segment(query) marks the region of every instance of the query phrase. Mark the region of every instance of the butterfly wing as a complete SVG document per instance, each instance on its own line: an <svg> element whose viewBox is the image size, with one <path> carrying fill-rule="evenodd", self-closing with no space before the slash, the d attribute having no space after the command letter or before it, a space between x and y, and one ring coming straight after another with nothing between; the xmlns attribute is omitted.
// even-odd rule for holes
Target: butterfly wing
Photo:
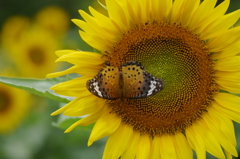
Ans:
<svg viewBox="0 0 240 159"><path fill-rule="evenodd" d="M134 97L132 98L139 96L139 93L142 93L139 90L141 84L144 79L142 75L143 75L144 70L143 66L139 63L137 62L131 61L122 65L122 70L123 88L123 98L129 98ZM135 87L132 86L135 85ZM138 86L139 84L139 88Z"/></svg>
<svg viewBox="0 0 240 159"><path fill-rule="evenodd" d="M122 65L122 76L124 85L123 90L123 98L128 98L139 99L148 97L153 95L157 93L163 89L164 87L164 81L161 79L156 77L145 71L144 66L140 63L135 61L131 61L127 63Z"/></svg>
<svg viewBox="0 0 240 159"><path fill-rule="evenodd" d="M112 100L119 98L119 71L118 67L106 66L103 70L99 72L97 76L95 76L91 81L90 79L87 83L87 87L90 92L95 95L101 98Z"/></svg>
<svg viewBox="0 0 240 159"><path fill-rule="evenodd" d="M143 96L143 98L151 96L156 94L162 90L164 88L165 84L163 80L154 76L151 74L147 72L144 72L144 81L142 85L141 86L141 91L144 92L142 96Z"/></svg>

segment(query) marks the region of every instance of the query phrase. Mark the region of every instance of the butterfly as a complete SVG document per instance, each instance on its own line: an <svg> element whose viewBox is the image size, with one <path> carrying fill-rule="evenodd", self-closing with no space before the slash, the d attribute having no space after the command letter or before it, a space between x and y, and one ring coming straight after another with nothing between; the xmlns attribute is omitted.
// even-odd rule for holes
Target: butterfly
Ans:
<svg viewBox="0 0 240 159"><path fill-rule="evenodd" d="M146 71L144 66L140 62L134 61L130 61L123 64L119 67L114 67L107 63L105 68L98 73L93 79L87 81L86 85L88 90L94 95L104 99L115 100L120 98L137 99L147 98L148 97L154 95L160 91L164 88L165 84L163 80L154 76Z"/></svg>

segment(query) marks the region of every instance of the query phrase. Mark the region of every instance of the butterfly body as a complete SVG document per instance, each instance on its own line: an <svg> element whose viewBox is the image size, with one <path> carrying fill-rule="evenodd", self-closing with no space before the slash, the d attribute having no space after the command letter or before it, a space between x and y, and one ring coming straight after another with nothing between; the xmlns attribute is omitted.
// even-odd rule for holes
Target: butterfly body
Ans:
<svg viewBox="0 0 240 159"><path fill-rule="evenodd" d="M106 99L113 100L120 98L139 99L148 97L153 95L157 93L163 89L165 84L163 80L154 76L147 72L145 70L144 66L140 63L136 61L130 61L123 64L120 68L111 66L109 64L102 70L91 80L87 81L87 87L90 92L98 97Z"/></svg>

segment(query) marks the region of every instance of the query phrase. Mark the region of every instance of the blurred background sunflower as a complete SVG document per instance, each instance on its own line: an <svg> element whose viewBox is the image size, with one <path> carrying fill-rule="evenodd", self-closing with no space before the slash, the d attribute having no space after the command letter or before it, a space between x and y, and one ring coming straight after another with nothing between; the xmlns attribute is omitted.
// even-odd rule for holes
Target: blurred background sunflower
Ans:
<svg viewBox="0 0 240 159"><path fill-rule="evenodd" d="M88 6L91 6L100 12L106 15L106 10L95 0L53 0L49 1L45 0L40 1L32 0L0 0L0 76L31 78L45 78L46 74L57 71L64 70L70 66L66 63L56 64L54 62L57 58L54 52L65 48L76 50L92 51L94 50L79 38L78 27L71 22L71 19L79 18L78 9L88 11ZM64 104L28 93L28 92L0 84L0 159L73 159L101 159L104 147L104 139L97 142L88 148L87 143L91 130L89 129L77 128L68 134L63 134L64 130L70 125L67 121L60 126L62 129L54 126L58 122L65 119L65 116L61 116L51 117L50 114ZM232 0L228 12L236 10L240 8L240 0ZM235 124L237 143L240 143L240 126ZM207 159L215 158L208 154ZM237 149L240 154L240 145L238 144ZM218 5L224 0L218 0ZM102 4L105 4L104 0L100 0ZM240 25L240 21L235 24Z"/></svg>

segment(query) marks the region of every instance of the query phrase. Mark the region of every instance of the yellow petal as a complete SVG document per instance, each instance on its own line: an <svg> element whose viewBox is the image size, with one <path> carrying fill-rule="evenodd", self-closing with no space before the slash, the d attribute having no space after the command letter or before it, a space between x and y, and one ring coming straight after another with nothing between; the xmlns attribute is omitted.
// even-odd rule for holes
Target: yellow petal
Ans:
<svg viewBox="0 0 240 159"><path fill-rule="evenodd" d="M237 122L240 123L240 117L239 112L236 112L229 109L225 108L221 106L218 106L218 104L215 104L214 107L215 109L228 118Z"/></svg>
<svg viewBox="0 0 240 159"><path fill-rule="evenodd" d="M93 142L107 136L112 134L112 133L116 131L119 126L121 122L121 118L117 115L114 113L110 111L106 111L99 119L96 123L92 131L88 142L88 146L92 145Z"/></svg>
<svg viewBox="0 0 240 159"><path fill-rule="evenodd" d="M79 122L83 119L81 119L79 120L73 124L64 131L64 133L68 133L72 131L75 127L79 125Z"/></svg>
<svg viewBox="0 0 240 159"><path fill-rule="evenodd" d="M219 93L214 96L214 100L219 104L227 109L229 109L233 111L240 112L240 97L227 93Z"/></svg>
<svg viewBox="0 0 240 159"><path fill-rule="evenodd" d="M93 96L90 96L83 98L77 102L71 107L64 112L64 115L69 116L81 116L89 114L91 114L97 111L101 108L102 108L106 101L100 98Z"/></svg>
<svg viewBox="0 0 240 159"><path fill-rule="evenodd" d="M115 26L109 18L96 11L96 10L91 7L89 7L89 9L92 15L98 20L99 24L100 26L101 24L101 27L108 31L112 38L112 40L114 36L116 39L122 35L122 34L119 30L119 29L115 27Z"/></svg>
<svg viewBox="0 0 240 159"><path fill-rule="evenodd" d="M139 2L141 9L142 13L141 11L142 15L142 21L144 25L145 23L150 21L150 9L151 11L150 6L150 1L143 0Z"/></svg>
<svg viewBox="0 0 240 159"><path fill-rule="evenodd" d="M110 19L104 15L97 11L93 8L90 6L89 5L89 10L90 12L93 16L94 17L100 21L104 22L102 23L105 24L110 25L110 27L112 27Z"/></svg>
<svg viewBox="0 0 240 159"><path fill-rule="evenodd" d="M219 158L225 158L225 157L219 142L218 140L213 134L210 130L207 125L204 121L205 120L199 120L201 121L197 122L198 126L198 130L201 135L202 136L205 143L206 150L211 154L216 157ZM204 116L203 117L204 119Z"/></svg>
<svg viewBox="0 0 240 159"><path fill-rule="evenodd" d="M139 23L137 15L136 17L133 9L132 6L128 0L126 0L124 1L125 5L126 8L122 8L126 10L127 13L128 11L128 14L127 19L130 27L134 26L132 25L135 24Z"/></svg>
<svg viewBox="0 0 240 159"><path fill-rule="evenodd" d="M97 75L102 68L102 67L97 68L99 67L97 67L93 69L91 68L82 68L80 67L78 71L78 74L85 76L88 76L93 77Z"/></svg>
<svg viewBox="0 0 240 159"><path fill-rule="evenodd" d="M141 24L143 22L142 17L141 5L138 3L142 3L137 0L130 0L132 1L127 1L129 2L128 5L129 10L131 5L132 11L133 9L133 14L135 15L131 16L132 20L134 20L134 24L137 25Z"/></svg>
<svg viewBox="0 0 240 159"><path fill-rule="evenodd" d="M199 26L201 26L202 22L202 21L206 20L209 15L213 9L217 1L218 0L204 0L196 10L193 14L189 23L189 28L191 28L193 30L197 28Z"/></svg>
<svg viewBox="0 0 240 159"><path fill-rule="evenodd" d="M161 136L160 145L160 152L161 152L160 154L162 159L168 158L171 159L177 159L177 154L174 146L174 142L172 141L172 137L170 135L166 134L167 135L163 135Z"/></svg>
<svg viewBox="0 0 240 159"><path fill-rule="evenodd" d="M232 72L234 71L229 72L223 71L216 71L215 74L215 79L217 83L218 85L219 83L219 88L230 92L236 93L240 93L240 72L238 71Z"/></svg>
<svg viewBox="0 0 240 159"><path fill-rule="evenodd" d="M76 52L76 50L59 50L54 53L59 57L66 55L73 52Z"/></svg>
<svg viewBox="0 0 240 159"><path fill-rule="evenodd" d="M59 83L51 87L51 90L60 90L64 89L62 90L69 88L76 88L76 86L79 82L81 87L83 86L87 86L86 85L87 80L91 79L93 77L89 77L85 76L83 77L78 77L74 79L69 80L61 83Z"/></svg>
<svg viewBox="0 0 240 159"><path fill-rule="evenodd" d="M104 38L91 34L88 34L82 31L79 31L79 33L83 40L91 46L96 49L103 52L106 51L110 52L111 48L111 44L110 44L106 42L105 42Z"/></svg>
<svg viewBox="0 0 240 159"><path fill-rule="evenodd" d="M224 82L225 81L226 81L234 83L238 83L240 78L240 72L238 71L234 72L230 72L216 71L215 73L216 81L218 82L219 80Z"/></svg>
<svg viewBox="0 0 240 159"><path fill-rule="evenodd" d="M220 127L221 123L221 120L219 120L220 114L214 109L212 109L208 111L208 115L207 112L204 117L206 123L211 131L219 141L222 147L232 154L232 155L237 156L237 152L234 145L230 142L229 138L226 136L225 131L222 131ZM225 126L227 126L226 124Z"/></svg>
<svg viewBox="0 0 240 159"><path fill-rule="evenodd" d="M218 60L215 64L214 69L222 71L236 71L240 70L240 56L231 56L233 57L229 57L222 59Z"/></svg>
<svg viewBox="0 0 240 159"><path fill-rule="evenodd" d="M120 27L123 31L127 31L128 29L128 24L126 18L125 13L120 6L115 0L106 0L106 4L107 6L110 19L114 20Z"/></svg>
<svg viewBox="0 0 240 159"><path fill-rule="evenodd" d="M170 20L172 23L181 22L179 19L181 19L182 13L184 9L185 4L187 3L186 0L175 0L173 4L171 13L170 14L170 19L172 20Z"/></svg>
<svg viewBox="0 0 240 159"><path fill-rule="evenodd" d="M163 0L162 2L167 5L161 6L161 7L162 10L164 6L167 7L163 10L165 10L164 14L163 12L164 16L168 17L172 9L173 3L173 1L171 0ZM161 3L159 4L161 5Z"/></svg>
<svg viewBox="0 0 240 159"><path fill-rule="evenodd" d="M73 124L67 129L66 129L64 133L68 133L73 130L76 126L80 125L81 126L87 126L95 122L104 114L107 109L106 108L102 108L96 112L92 113L76 122Z"/></svg>
<svg viewBox="0 0 240 159"><path fill-rule="evenodd" d="M217 60L220 59L233 56L238 55L236 54L240 53L240 42L237 42L232 45L228 46L227 46L224 48L223 49L221 52L217 52L212 55L212 59L216 60L217 58Z"/></svg>
<svg viewBox="0 0 240 159"><path fill-rule="evenodd" d="M204 121L206 122L206 120L209 120L209 124L207 125L211 125L214 121L215 127L216 127L220 130L219 134L220 134L224 137L235 147L236 145L236 140L235 135L234 128L232 120L231 120L222 113L218 111L216 111L216 107L217 107L221 106L215 102L212 103L213 107L212 107L208 110L213 112L208 113L211 115L211 119L208 114L208 118ZM211 114L215 113L215 116ZM220 142L220 138L218 138L219 140Z"/></svg>
<svg viewBox="0 0 240 159"><path fill-rule="evenodd" d="M125 18L124 19L126 20L126 24L127 28L132 28L133 24L133 22L131 18L132 18L132 15L131 15L133 12L132 7L129 8L129 1L127 0L120 0L122 1L117 0L116 2L117 2L122 10L123 11L124 11ZM134 25L136 24L135 22Z"/></svg>
<svg viewBox="0 0 240 159"><path fill-rule="evenodd" d="M51 87L51 90L59 90L74 89L79 89L81 90L86 89L86 85L87 81L93 78L94 77L90 77L85 76L81 77L80 77L73 79L70 80L65 82L59 83Z"/></svg>
<svg viewBox="0 0 240 159"><path fill-rule="evenodd" d="M212 26L215 26L215 23L219 23L220 21L220 20L226 12L229 6L230 2L230 0L226 0L220 4L215 8L212 10L210 14L211 16L206 17L206 18L203 22L201 26L200 25L198 29L197 27L197 32L200 33L201 33L200 36L202 39L206 39L206 37L202 36L205 34L206 36L205 32L208 32L210 34L214 33L215 35L215 31L213 31L210 33L209 28L212 28Z"/></svg>
<svg viewBox="0 0 240 159"><path fill-rule="evenodd" d="M223 115L221 116L222 122L223 123L224 123L220 128L223 133L226 134L228 135L226 135L228 139L235 148L237 145L236 138L233 121Z"/></svg>
<svg viewBox="0 0 240 159"><path fill-rule="evenodd" d="M66 105L57 110L51 114L52 116L57 115L65 111L77 102L82 98L80 97L78 98L76 98L74 99Z"/></svg>
<svg viewBox="0 0 240 159"><path fill-rule="evenodd" d="M99 65L104 63L105 59L101 54L90 52L77 51L77 52L70 53L67 55L59 57L56 61L57 62L62 61L66 61L73 64L81 66L82 65L84 66L85 64L94 65Z"/></svg>
<svg viewBox="0 0 240 159"><path fill-rule="evenodd" d="M200 3L200 0L191 0L186 2L185 1L184 8L183 7L182 11L179 21L183 26L187 26L188 25L193 14L196 10Z"/></svg>
<svg viewBox="0 0 240 159"><path fill-rule="evenodd" d="M66 96L73 97L77 97L82 96L80 97L90 96L94 96L86 89L82 90L77 90L75 91L71 90L73 91L61 90L55 90L54 92L61 95Z"/></svg>
<svg viewBox="0 0 240 159"><path fill-rule="evenodd" d="M240 81L237 82L239 83L233 83L226 80L222 80L218 79L217 82L218 85L219 83L219 87L220 89L228 91L228 92L237 93L237 94L240 93Z"/></svg>
<svg viewBox="0 0 240 159"><path fill-rule="evenodd" d="M193 123L193 125L187 128L186 131L186 136L189 144L196 152L198 159L206 159L206 154L205 143L201 135L199 134L198 129L195 125L195 123Z"/></svg>
<svg viewBox="0 0 240 159"><path fill-rule="evenodd" d="M157 136L155 136L152 142L150 153L150 157L148 158L153 159L161 159L160 148L161 137Z"/></svg>
<svg viewBox="0 0 240 159"><path fill-rule="evenodd" d="M217 22L212 23L203 30L202 33L201 37L205 39L208 39L213 37L225 31L234 25L238 20L240 16L240 10L233 12L228 14L224 16L223 17L222 19Z"/></svg>
<svg viewBox="0 0 240 159"><path fill-rule="evenodd" d="M74 92L78 92L86 90L86 82L84 86L76 87L70 87L62 86L59 84L56 86L55 84L51 89L51 90L60 91L64 92L64 90L65 92L67 88L68 90L69 91ZM79 85L74 85L77 86Z"/></svg>
<svg viewBox="0 0 240 159"><path fill-rule="evenodd" d="M73 73L78 73L79 71L79 67L75 66L73 66L63 71L52 73L46 75L47 78L53 78L57 77L62 76Z"/></svg>
<svg viewBox="0 0 240 159"><path fill-rule="evenodd" d="M150 139L148 134L144 134L140 136L139 145L138 143L138 148L137 152L136 159L149 159L150 151Z"/></svg>
<svg viewBox="0 0 240 159"><path fill-rule="evenodd" d="M226 155L227 159L232 159L232 156L228 151L224 150L224 151Z"/></svg>
<svg viewBox="0 0 240 159"><path fill-rule="evenodd" d="M158 1L154 0L150 0L150 4L151 4L150 8L151 8L150 10L152 15L151 16L151 20L154 21L161 21L159 22L165 21L169 21L168 18L169 15L171 11L172 7L172 0L164 0Z"/></svg>
<svg viewBox="0 0 240 159"><path fill-rule="evenodd" d="M134 159L136 155L137 148L140 138L140 133L137 131L133 131L132 142L131 142L129 147L128 147L126 151L121 157L121 159Z"/></svg>
<svg viewBox="0 0 240 159"><path fill-rule="evenodd" d="M153 0L149 0L151 5L151 10L150 8L151 16L150 14L151 18L150 16L150 22L155 21L153 20L158 21L162 21L163 19L163 14L160 13L164 11L162 10L160 10L160 4L159 6L160 1ZM159 16L156 16L157 15Z"/></svg>
<svg viewBox="0 0 240 159"><path fill-rule="evenodd" d="M93 33L97 34L94 30L89 27L89 24L82 20L76 19L72 19L71 21L79 27L85 32L89 33Z"/></svg>
<svg viewBox="0 0 240 159"><path fill-rule="evenodd" d="M219 52L223 50L224 48L229 46L229 47L233 45L235 46L234 44L239 41L240 35L240 27L236 27L232 29L231 29L216 37L209 40L206 44L208 48L209 51L212 52Z"/></svg>
<svg viewBox="0 0 240 159"><path fill-rule="evenodd" d="M191 159L193 157L193 153L191 147L190 147L188 142L187 141L186 137L180 132L175 133L172 137L171 135L173 141L175 145L175 149L180 159L182 158L187 159Z"/></svg>
<svg viewBox="0 0 240 159"><path fill-rule="evenodd" d="M124 153L129 146L132 140L133 130L131 126L125 124L121 124L117 130L111 135L110 136L107 141L104 152L103 157L103 159L118 158Z"/></svg>
<svg viewBox="0 0 240 159"><path fill-rule="evenodd" d="M89 15L84 11L83 10L79 10L80 15L83 17L86 22L86 25L83 21L79 20L75 21L77 25L83 29L86 33L93 34L97 36L102 37L105 39L105 43L107 41L109 43L113 43L115 38L112 34L112 32L108 30L110 29L106 29L105 25L106 24L102 25L102 22L95 18Z"/></svg>

